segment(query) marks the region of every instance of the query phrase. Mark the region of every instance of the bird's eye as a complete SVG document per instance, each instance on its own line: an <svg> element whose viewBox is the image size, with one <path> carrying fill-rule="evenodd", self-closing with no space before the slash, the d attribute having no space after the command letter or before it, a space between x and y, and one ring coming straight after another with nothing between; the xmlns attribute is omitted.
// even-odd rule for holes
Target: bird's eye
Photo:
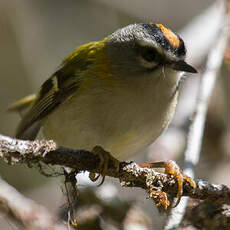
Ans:
<svg viewBox="0 0 230 230"><path fill-rule="evenodd" d="M154 48L148 47L144 47L142 48L141 49L141 55L144 60L148 62L151 62L156 61L157 56L157 52Z"/></svg>

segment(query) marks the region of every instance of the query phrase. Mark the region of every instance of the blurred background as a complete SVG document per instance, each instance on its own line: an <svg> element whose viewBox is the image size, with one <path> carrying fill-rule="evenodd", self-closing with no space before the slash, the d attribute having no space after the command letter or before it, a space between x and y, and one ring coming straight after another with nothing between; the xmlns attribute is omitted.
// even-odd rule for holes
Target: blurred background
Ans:
<svg viewBox="0 0 230 230"><path fill-rule="evenodd" d="M46 78L55 71L63 59L78 45L103 38L119 28L135 22L154 22L164 24L181 35L188 47L188 62L196 66L201 72L204 68L203 63L216 38L218 21L223 12L217 3L212 0L201 1L197 0L190 1L178 0L171 1L165 0L120 0L112 1L100 0L96 1L92 0L38 0L0 0L0 108L0 133L6 135L13 136L20 117L16 114L6 113L8 106L17 100L36 91ZM230 185L230 180L226 175L229 171L230 149L228 123L229 125L229 111L228 98L229 72L228 65L223 65L221 77L218 82L210 106L206 127L201 161L195 172L197 177L207 179L212 182ZM181 162L182 155L186 140L185 136L196 98L200 76L189 76L182 85L182 91L180 101L174 122L170 127L154 145L134 159L139 162L148 161L171 159ZM0 176L24 194L44 205L50 210L56 213L60 212L61 205L67 201L61 189L62 185L60 178L47 178L43 176L35 169L31 169L24 166L10 166L0 161ZM106 179L106 182L112 184L106 187L122 200L135 201L135 204L146 219L145 225L151 230L153 222L156 229L162 229L166 215L160 214L150 200L146 199L146 192L133 189L120 187L118 181ZM0 229L11 229L8 222L0 218ZM87 180L80 177L79 182L81 188L89 184ZM106 229L117 229L112 225L108 225Z"/></svg>

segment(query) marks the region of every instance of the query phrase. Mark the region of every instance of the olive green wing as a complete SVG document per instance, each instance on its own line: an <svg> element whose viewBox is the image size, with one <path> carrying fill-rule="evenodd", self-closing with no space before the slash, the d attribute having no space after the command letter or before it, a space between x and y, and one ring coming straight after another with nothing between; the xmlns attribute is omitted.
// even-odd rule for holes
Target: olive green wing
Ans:
<svg viewBox="0 0 230 230"><path fill-rule="evenodd" d="M79 77L73 69L69 68L69 69L64 66L52 75L49 79L45 81L38 92L34 101L27 112L23 117L17 129L16 133L16 137L22 139L29 139L31 140L35 138L40 128L40 124L42 119L50 113L61 103L72 95L76 91L79 86Z"/></svg>
<svg viewBox="0 0 230 230"><path fill-rule="evenodd" d="M79 86L81 81L84 79L84 75L87 70L89 70L89 66L93 64L93 59L89 57L89 50L95 47L95 42L92 42L79 47L71 54L64 60L60 68L46 81L44 83L36 95L35 99L28 110L23 117L17 129L16 134L16 138L26 139L30 139L30 140L35 138L40 128L42 119L58 107L58 105L73 95L77 90Z"/></svg>

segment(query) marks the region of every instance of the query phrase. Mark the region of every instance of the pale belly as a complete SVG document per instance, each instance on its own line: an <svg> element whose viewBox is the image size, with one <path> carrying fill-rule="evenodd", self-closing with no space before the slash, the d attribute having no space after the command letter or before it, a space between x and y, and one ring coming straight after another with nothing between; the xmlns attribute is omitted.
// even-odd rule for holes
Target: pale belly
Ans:
<svg viewBox="0 0 230 230"><path fill-rule="evenodd" d="M143 150L155 140L164 130L168 125L171 120L174 113L177 99L177 93L163 95L161 93L165 86L160 84L156 87L153 81L153 85L146 84L141 87L133 86L134 91L130 85L130 91L118 89L100 91L96 89L84 95L77 95L73 97L65 103L61 105L45 120L42 130L43 134L46 138L55 140L59 145L72 148L79 149L91 150L97 145L102 147L116 157L117 159L124 160L137 153Z"/></svg>

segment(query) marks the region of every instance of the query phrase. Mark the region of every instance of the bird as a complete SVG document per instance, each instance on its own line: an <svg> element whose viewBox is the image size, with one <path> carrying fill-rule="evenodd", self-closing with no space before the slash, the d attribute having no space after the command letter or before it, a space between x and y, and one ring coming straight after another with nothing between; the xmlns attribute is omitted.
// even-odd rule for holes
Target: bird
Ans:
<svg viewBox="0 0 230 230"><path fill-rule="evenodd" d="M178 99L181 79L185 72L197 74L197 70L186 62L186 50L184 42L178 34L161 24L149 23L136 23L121 28L99 41L90 42L77 47L62 63L59 67L42 85L36 94L24 98L12 105L10 110L15 111L25 110L16 132L16 138L31 140L38 138L53 139L58 145L80 149L91 150L96 146L100 146L107 151L115 158L119 160L125 160L142 151L151 144L166 130L174 115Z"/></svg>

